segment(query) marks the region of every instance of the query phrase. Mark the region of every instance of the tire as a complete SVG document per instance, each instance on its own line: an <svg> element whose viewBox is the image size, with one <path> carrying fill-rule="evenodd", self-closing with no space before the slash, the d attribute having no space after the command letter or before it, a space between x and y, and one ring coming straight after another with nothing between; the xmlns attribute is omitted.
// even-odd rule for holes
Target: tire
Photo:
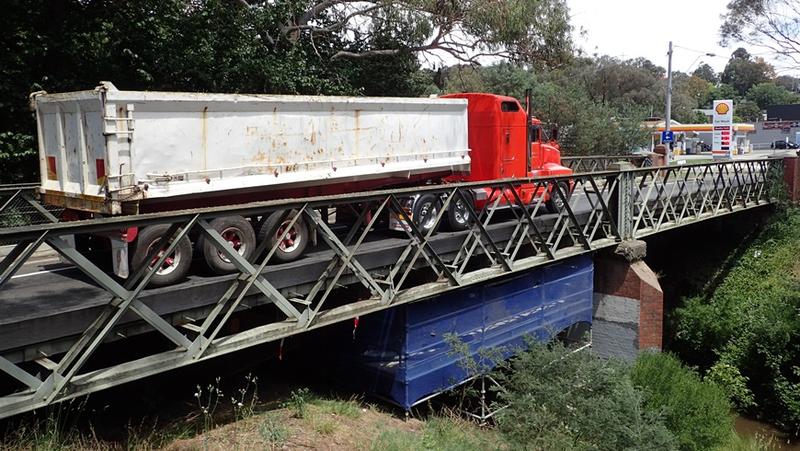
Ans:
<svg viewBox="0 0 800 451"><path fill-rule="evenodd" d="M549 198L545 204L546 209L551 213L554 214L560 213L564 207L564 202L561 197L553 191L550 194ZM554 189L559 189L566 199L567 203L571 196L569 186L567 182L561 181L557 185Z"/></svg>
<svg viewBox="0 0 800 451"><path fill-rule="evenodd" d="M414 223L423 235L426 234L437 226L436 221L436 216L438 215L441 203L437 195L431 194L422 194L417 200L414 205L412 212Z"/></svg>
<svg viewBox="0 0 800 451"><path fill-rule="evenodd" d="M459 197L452 199L446 215L447 224L450 231L460 231L467 230L473 221L472 214L463 204L463 200ZM474 206L474 202L472 200L472 196L468 193L463 193L466 200Z"/></svg>
<svg viewBox="0 0 800 451"><path fill-rule="evenodd" d="M281 262L290 262L302 256L311 238L309 232L309 230L304 218L300 218L295 223L292 230L284 240L273 255L272 259ZM285 218L281 227L275 228L276 232L271 237L267 237L267 233L276 226L282 215L282 211L273 212L262 225L258 232L257 237L259 242L269 239L268 250L274 246L278 238L283 232L282 227L288 225L292 218L297 214L297 210L292 210Z"/></svg>
<svg viewBox="0 0 800 451"><path fill-rule="evenodd" d="M249 261L252 257L256 247L256 238L255 233L249 221L240 216L230 216L213 219L210 224L242 257ZM236 266L208 239L201 237L196 244L201 251L207 267L214 273L220 275L238 272Z"/></svg>
<svg viewBox="0 0 800 451"><path fill-rule="evenodd" d="M158 287L172 285L184 279L188 275L192 260L192 245L188 237L184 236L179 242L173 253L156 273L151 278L148 287ZM133 272L144 264L151 247L168 231L170 225L155 225L142 228L139 232L135 249L131 259ZM156 262L151 261L150 265ZM162 249L167 247L162 245ZM154 258L158 258L159 254Z"/></svg>

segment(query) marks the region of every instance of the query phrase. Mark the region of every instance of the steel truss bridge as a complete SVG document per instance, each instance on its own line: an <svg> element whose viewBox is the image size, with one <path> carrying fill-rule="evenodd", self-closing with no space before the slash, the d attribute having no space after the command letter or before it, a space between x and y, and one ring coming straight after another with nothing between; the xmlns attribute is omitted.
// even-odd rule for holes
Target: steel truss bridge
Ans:
<svg viewBox="0 0 800 451"><path fill-rule="evenodd" d="M430 186L301 199L295 199L72 222L57 222L57 214L34 201L31 186L6 187L0 193L0 242L15 245L0 262L0 380L7 381L0 395L0 418L16 414L349 319L526 270L561 259L614 246L625 240L639 238L701 221L769 205L780 183L783 164L781 159L753 159L695 165L641 168L578 174L572 176ZM261 243L250 261L243 259L209 223L216 217L234 215L257 217L278 211L293 223L303 216L315 227L319 243L297 262L270 264L277 247ZM168 223L167 251L157 258L155 250L144 261L159 260L151 267L131 268L131 276L123 281L111 276L106 268L76 250L71 236ZM147 288L149 280L181 238L191 233L204 237L235 265L238 273L226 276L192 276L183 284L155 289ZM460 198L475 219L467 231L423 233L411 223L406 232L387 232L379 223L387 212L403 214L402 197L431 192L443 199L435 222L441 223L449 204ZM16 275L21 268L30 266L36 250L46 244L70 265L40 274ZM546 214L541 196L526 204L512 187L530 182L538 192L551 191L566 203L558 214ZM115 343L146 332L161 339L166 346L134 353L114 351ZM468 201L470 193L487 187L492 193L484 207L475 210ZM355 220L345 224L331 221L326 213L349 210ZM557 188L566 182L570 192Z"/></svg>

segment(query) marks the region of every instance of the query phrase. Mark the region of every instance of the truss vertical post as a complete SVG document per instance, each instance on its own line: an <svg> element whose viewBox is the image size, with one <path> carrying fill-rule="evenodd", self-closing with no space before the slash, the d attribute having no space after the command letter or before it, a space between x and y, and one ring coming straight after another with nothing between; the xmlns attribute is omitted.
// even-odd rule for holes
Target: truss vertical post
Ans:
<svg viewBox="0 0 800 451"><path fill-rule="evenodd" d="M617 162L609 165L609 170L614 171L619 171L616 175L610 176L608 182L612 184L613 190L609 198L609 210L617 225L618 237L621 241L632 239L634 234L634 207L635 173L633 171L634 167L631 163L625 162ZM648 199L641 199L642 202L646 203ZM617 183L613 184L616 178Z"/></svg>

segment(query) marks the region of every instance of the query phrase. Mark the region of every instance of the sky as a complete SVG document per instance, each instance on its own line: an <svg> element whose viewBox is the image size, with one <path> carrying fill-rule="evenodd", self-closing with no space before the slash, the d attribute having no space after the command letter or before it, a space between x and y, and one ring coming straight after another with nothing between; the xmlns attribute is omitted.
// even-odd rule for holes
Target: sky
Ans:
<svg viewBox="0 0 800 451"><path fill-rule="evenodd" d="M589 55L605 54L625 59L643 57L662 67L667 68L667 53L669 40L673 40L673 71L691 72L702 62L708 63L718 72L722 71L735 47L725 48L719 46L719 27L722 21L721 17L729 0L673 0L669 1L637 0L566 0L571 12L575 43ZM708 57L704 53L714 53L717 57ZM580 35L582 29L586 34Z"/></svg>

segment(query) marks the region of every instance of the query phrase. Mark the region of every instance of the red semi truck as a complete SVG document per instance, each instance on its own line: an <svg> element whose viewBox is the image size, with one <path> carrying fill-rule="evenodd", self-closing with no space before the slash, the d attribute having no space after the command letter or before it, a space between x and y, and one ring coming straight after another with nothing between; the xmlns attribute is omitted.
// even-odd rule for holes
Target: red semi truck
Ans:
<svg viewBox="0 0 800 451"><path fill-rule="evenodd" d="M481 93L449 95L427 99L215 94L120 91L106 81L94 90L54 94L34 93L32 99L37 115L41 179L40 194L45 203L65 208L64 220L237 204L261 200L305 197L430 184L572 174L571 170L561 165L557 140L545 139L541 124L515 98ZM211 223L245 259L250 257L258 242L282 237L291 217L276 212L266 218L220 217ZM202 239L185 238L151 280L152 285L169 285L185 277L193 258L199 254L213 272L221 274L234 271L233 264ZM168 227L156 225L122 230L108 237L116 275L127 278L129 263L140 265ZM281 262L299 258L314 239L313 226L299 219L285 236L273 258ZM430 194L405 198L406 216L427 232L443 200ZM559 210L559 198L525 183L515 188L524 202L543 196L551 211ZM468 210L459 202L452 202L446 217L450 229L465 229L469 223ZM491 190L472 190L472 201L478 209L490 199ZM402 228L403 222L394 217L389 227ZM277 227L277 236L265 236Z"/></svg>

